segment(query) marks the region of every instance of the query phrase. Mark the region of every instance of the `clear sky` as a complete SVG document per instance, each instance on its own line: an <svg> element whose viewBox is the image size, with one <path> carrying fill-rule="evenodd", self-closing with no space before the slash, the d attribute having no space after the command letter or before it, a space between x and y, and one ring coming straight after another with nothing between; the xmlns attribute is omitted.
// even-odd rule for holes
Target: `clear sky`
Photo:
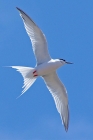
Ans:
<svg viewBox="0 0 93 140"><path fill-rule="evenodd" d="M93 0L58 0L51 0L47 1L41 0L7 0L9 1L4 0L0 2L0 140L93 140ZM67 134L65 131L51 95L45 85L42 79L38 78L31 88L22 96L18 99L16 99L21 93L22 90L23 80L22 76L17 72L14 69L2 67L3 66L10 66L14 65L25 66L29 66L34 67L36 63L29 37L28 36L24 28L22 20L18 12L15 7L17 6L26 12L35 22L39 26L46 36L48 42L48 46L50 54L52 58L61 58L65 59L74 63L73 65L66 65L62 67L57 71L60 78L64 84L68 92L69 104L70 115L69 128Z"/></svg>

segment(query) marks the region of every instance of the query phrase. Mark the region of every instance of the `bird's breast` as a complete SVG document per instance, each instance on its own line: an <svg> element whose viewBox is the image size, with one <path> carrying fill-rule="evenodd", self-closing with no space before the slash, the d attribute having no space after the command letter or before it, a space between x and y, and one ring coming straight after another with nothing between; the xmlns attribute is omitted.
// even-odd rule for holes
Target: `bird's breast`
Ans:
<svg viewBox="0 0 93 140"><path fill-rule="evenodd" d="M53 71L54 71L60 67L61 66L60 62L51 61L47 61L49 62L46 62L42 64L40 64L40 65L36 67L36 69L38 76L41 76L46 75L52 72Z"/></svg>

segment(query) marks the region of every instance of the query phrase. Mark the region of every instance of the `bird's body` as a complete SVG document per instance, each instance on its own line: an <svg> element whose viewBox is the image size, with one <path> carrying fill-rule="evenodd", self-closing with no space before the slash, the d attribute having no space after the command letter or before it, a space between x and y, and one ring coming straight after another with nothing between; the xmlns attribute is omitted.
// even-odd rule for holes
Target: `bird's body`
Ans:
<svg viewBox="0 0 93 140"><path fill-rule="evenodd" d="M36 59L36 66L35 68L20 66L10 66L13 68L17 69L22 75L24 79L24 81L23 90L21 95L28 90L33 83L34 83L38 76L41 76L43 79L46 85L53 97L56 105L56 107L60 115L66 131L68 130L69 119L69 115L68 104L67 92L64 86L58 77L56 73L56 70L63 65L67 63L68 64L72 64L69 62L67 62L63 59L52 59L49 54L47 46L47 42L45 36L39 28L27 14L21 10L22 9L17 8L23 20L24 26L28 35L30 38L32 45L33 51L35 55Z"/></svg>
<svg viewBox="0 0 93 140"><path fill-rule="evenodd" d="M36 66L35 70L36 69L38 77L39 76L43 76L51 73L63 65L62 64L59 60L60 59L51 59L51 60L37 66Z"/></svg>

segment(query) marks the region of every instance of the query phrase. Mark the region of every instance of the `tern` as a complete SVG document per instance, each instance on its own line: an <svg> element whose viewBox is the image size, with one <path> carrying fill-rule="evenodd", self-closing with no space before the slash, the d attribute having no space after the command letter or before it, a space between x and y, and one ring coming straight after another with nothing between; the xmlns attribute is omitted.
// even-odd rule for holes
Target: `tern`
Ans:
<svg viewBox="0 0 93 140"><path fill-rule="evenodd" d="M30 38L32 45L33 50L36 60L36 64L35 68L30 67L18 66L10 66L15 69L22 74L24 81L23 90L20 96L27 91L30 87L35 81L37 78L37 77L41 76L43 79L48 89L52 95L53 98L57 109L61 117L63 125L64 125L66 131L68 130L69 118L68 100L67 93L66 89L58 77L58 76L56 72L57 69L65 64L73 64L70 62L65 61L67 60L61 59L52 59L50 55L49 54L47 46L47 42L45 36L41 30L40 29L28 15L23 11L20 8L16 7L19 12L24 24L24 26L28 35Z"/></svg>

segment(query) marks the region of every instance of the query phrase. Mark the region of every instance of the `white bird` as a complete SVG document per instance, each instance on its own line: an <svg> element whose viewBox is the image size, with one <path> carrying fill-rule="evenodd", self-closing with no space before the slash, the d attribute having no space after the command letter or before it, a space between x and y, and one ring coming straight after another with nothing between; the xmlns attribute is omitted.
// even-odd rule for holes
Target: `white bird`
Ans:
<svg viewBox="0 0 93 140"><path fill-rule="evenodd" d="M38 76L40 76L43 78L46 85L53 97L56 105L56 107L60 115L66 131L68 130L69 118L68 100L67 96L67 92L64 86L61 82L56 73L56 69L57 69L65 64L73 64L69 62L68 62L63 59L52 59L49 54L47 46L47 42L45 36L39 28L27 14L20 9L18 7L17 9L19 12L24 24L24 26L28 35L30 38L32 45L33 51L35 55L36 59L36 64L35 68L30 67L16 66L10 66L15 69L16 69L22 74L24 81L23 90L21 95L20 96L28 90L33 83L34 83Z"/></svg>

